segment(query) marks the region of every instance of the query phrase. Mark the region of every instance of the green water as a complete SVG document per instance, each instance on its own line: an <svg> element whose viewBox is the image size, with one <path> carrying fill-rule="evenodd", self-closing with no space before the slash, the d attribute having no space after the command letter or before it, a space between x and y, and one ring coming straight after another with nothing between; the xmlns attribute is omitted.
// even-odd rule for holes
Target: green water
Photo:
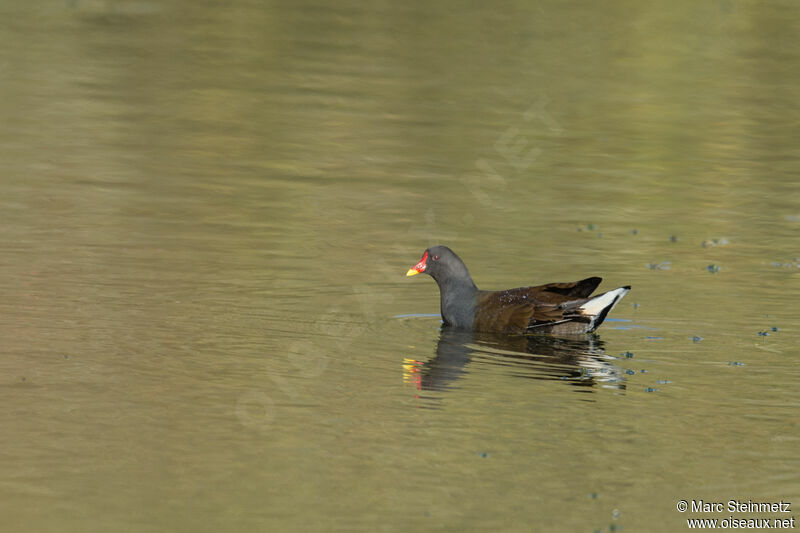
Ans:
<svg viewBox="0 0 800 533"><path fill-rule="evenodd" d="M731 513L679 513L677 501L788 501L800 509L800 359L797 303L800 298L800 7L792 2L713 1L702 4L511 2L501 5L447 2L152 2L136 0L53 0L0 5L0 229L0 530L17 532L308 531L684 531L689 517L728 518ZM439 331L437 286L427 276L403 277L427 246L446 243L466 261L479 288L496 289L602 275L604 289L633 285L595 337L576 342L453 335ZM753 516L787 519L794 511Z"/></svg>

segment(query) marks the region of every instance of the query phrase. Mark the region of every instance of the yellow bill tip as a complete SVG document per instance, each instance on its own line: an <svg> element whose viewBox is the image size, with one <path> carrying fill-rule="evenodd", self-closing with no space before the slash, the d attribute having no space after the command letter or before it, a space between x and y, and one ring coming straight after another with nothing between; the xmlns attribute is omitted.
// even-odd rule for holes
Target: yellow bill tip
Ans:
<svg viewBox="0 0 800 533"><path fill-rule="evenodd" d="M406 276L412 276L416 275L420 273L421 272L412 268L407 271Z"/></svg>

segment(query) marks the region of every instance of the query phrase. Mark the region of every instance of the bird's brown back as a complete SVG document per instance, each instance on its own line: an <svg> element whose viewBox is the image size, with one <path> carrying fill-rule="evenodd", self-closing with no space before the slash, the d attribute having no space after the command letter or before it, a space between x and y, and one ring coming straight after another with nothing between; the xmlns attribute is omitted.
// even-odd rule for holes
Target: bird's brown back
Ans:
<svg viewBox="0 0 800 533"><path fill-rule="evenodd" d="M569 312L583 303L602 281L598 276L574 282L564 283L554 283L531 287L524 287L500 291L480 291L477 298L477 304L475 312L474 327L475 331L512 333L521 334L526 332L530 326L538 324L550 324L567 321L576 317Z"/></svg>

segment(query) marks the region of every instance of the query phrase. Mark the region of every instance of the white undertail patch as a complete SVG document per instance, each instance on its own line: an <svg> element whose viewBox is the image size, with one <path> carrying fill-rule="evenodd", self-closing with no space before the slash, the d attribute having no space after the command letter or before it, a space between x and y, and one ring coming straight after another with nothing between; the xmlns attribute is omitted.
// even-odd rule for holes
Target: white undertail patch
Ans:
<svg viewBox="0 0 800 533"><path fill-rule="evenodd" d="M628 287L622 287L604 293L592 298L579 308L582 314L592 317L590 331L600 325L596 323L599 317L601 323L605 317L627 293L631 289Z"/></svg>

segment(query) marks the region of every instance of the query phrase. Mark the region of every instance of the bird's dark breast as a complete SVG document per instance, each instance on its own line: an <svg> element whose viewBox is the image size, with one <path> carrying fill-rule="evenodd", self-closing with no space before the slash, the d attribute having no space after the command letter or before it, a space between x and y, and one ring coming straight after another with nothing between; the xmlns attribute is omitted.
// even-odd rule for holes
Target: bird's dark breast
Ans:
<svg viewBox="0 0 800 533"><path fill-rule="evenodd" d="M453 329L467 331L473 331L474 320L477 304L474 292L471 294L467 292L453 291L447 291L447 293L442 292L441 305L441 312L444 326Z"/></svg>

